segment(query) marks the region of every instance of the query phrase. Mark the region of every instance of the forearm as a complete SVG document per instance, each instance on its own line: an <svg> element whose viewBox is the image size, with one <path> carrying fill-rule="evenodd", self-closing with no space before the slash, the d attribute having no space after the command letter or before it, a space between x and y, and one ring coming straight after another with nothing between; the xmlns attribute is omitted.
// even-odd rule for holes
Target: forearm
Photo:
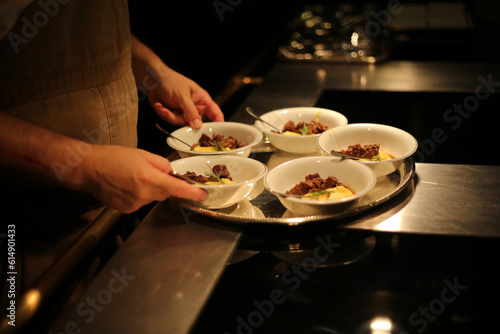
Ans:
<svg viewBox="0 0 500 334"><path fill-rule="evenodd" d="M168 160L160 156L134 148L110 145L93 145L58 134L43 128L20 120L4 113L0 112L0 171L10 173L13 177L22 173L25 180L36 180L37 182L83 191L93 196L103 204L128 214L153 201L162 201L171 195L196 201L204 201L208 196L203 190L168 175L171 168Z"/></svg>
<svg viewBox="0 0 500 334"><path fill-rule="evenodd" d="M161 77L172 71L151 49L136 38L133 35L131 40L132 60L132 67L137 86L144 89L149 90L156 88Z"/></svg>
<svg viewBox="0 0 500 334"><path fill-rule="evenodd" d="M80 189L82 182L81 170L78 168L82 158L82 152L89 152L91 145L65 136L13 117L0 111L0 164L5 173L21 177L41 183L60 186L72 189Z"/></svg>

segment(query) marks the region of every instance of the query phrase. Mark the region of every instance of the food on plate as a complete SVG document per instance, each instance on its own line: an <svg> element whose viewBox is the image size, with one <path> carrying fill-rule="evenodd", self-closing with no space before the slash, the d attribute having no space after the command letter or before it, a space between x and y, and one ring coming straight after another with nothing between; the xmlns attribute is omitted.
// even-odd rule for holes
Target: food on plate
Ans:
<svg viewBox="0 0 500 334"><path fill-rule="evenodd" d="M380 144L367 144L365 145L358 144L354 145L350 145L347 150L342 150L339 152L346 154L357 157L362 158L361 161L382 161L387 160L394 159L394 157L384 152L380 152Z"/></svg>
<svg viewBox="0 0 500 334"><path fill-rule="evenodd" d="M306 122L302 121L295 124L294 121L288 121L284 126L282 132L285 135L293 135L297 136L308 135L320 134L328 129L328 125L323 124L319 122L319 119L321 112L320 110L317 114L316 119L310 122ZM273 133L278 131L272 130Z"/></svg>
<svg viewBox="0 0 500 334"><path fill-rule="evenodd" d="M216 185L231 184L235 183L230 175L226 165L221 164L217 164L212 168L209 167L210 172L205 173L205 175L198 175L194 172L187 171L183 176L193 180L200 183L204 183L206 185Z"/></svg>
<svg viewBox="0 0 500 334"><path fill-rule="evenodd" d="M197 143L193 145L193 150L200 152L209 152L226 151L239 148L246 146L244 142L236 140L234 137L230 136L228 138L224 138L224 136L220 134L214 134L212 138L206 134L202 134L202 135Z"/></svg>
<svg viewBox="0 0 500 334"><path fill-rule="evenodd" d="M303 199L308 199L331 200L352 196L354 193L344 185L335 177L329 175L325 180L317 173L306 175L305 180L297 184L291 189L285 192L288 194L303 196Z"/></svg>
<svg viewBox="0 0 500 334"><path fill-rule="evenodd" d="M322 133L328 129L328 125L323 124L315 121L307 122L300 122L296 124L292 121L288 121L285 125L282 131L284 135L294 135L298 136L305 135L310 135Z"/></svg>

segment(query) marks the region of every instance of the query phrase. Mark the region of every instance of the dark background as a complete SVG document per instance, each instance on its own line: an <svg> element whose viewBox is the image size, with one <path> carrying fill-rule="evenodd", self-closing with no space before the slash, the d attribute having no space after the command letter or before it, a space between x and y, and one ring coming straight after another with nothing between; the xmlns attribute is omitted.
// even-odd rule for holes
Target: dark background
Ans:
<svg viewBox="0 0 500 334"><path fill-rule="evenodd" d="M304 6L314 4L339 4L347 1L262 0L158 1L145 1L129 0L132 33L150 47L172 68L192 79L208 91L216 101L233 77L239 74L264 77L266 73L278 59L277 54L278 46L285 42L290 33L289 22L298 15ZM496 0L463 0L475 28L466 30L439 30L392 32L392 60L440 61L445 62L499 62L500 46L499 23L485 20L477 15L476 3L490 1L494 4ZM394 102L392 110L385 109L366 114L366 106L361 103L370 99L369 94L378 96L381 92L340 92L328 91L321 96L317 106L340 110L351 110L349 117L350 122L378 122L400 127L412 133L420 141L428 136L429 131L422 122L428 119L427 126L435 126L443 112L453 101L462 101L465 96L445 93L419 97L414 94L408 94L414 103L405 103L418 112L405 111L402 115L397 106L404 105L408 95L385 93ZM488 111L459 131L453 133L457 140L450 140L427 162L452 163L477 163L470 159L466 160L454 153L458 147L476 145L469 139L483 137L486 129L492 128L491 134L497 131L491 127L499 121L500 98L496 94L488 103ZM142 102L138 128L139 138L139 147L160 153L166 149L165 136L153 127L157 119L146 100ZM230 100L223 99L220 107L228 119L254 86L250 85L237 92ZM434 1L400 0L401 4L429 3ZM347 94L361 97L352 99L336 99ZM383 8L389 1L368 1L377 4ZM500 21L500 13L492 12L490 16ZM214 5L227 6L218 13ZM415 115L419 115L421 122L415 122ZM364 1L350 1L349 3L362 4ZM480 145L485 147L481 153L488 153L486 146ZM481 130L475 137L474 130ZM357 101L359 105L353 105L351 101ZM343 101L350 106L342 106Z"/></svg>
<svg viewBox="0 0 500 334"><path fill-rule="evenodd" d="M294 0L277 0L273 1L257 0L234 0L229 2L240 4L231 6L227 0L219 0L230 8L222 13L223 17L222 22L214 5L215 1L171 1L167 2L153 1L139 1L129 0L132 32L155 51L169 66L193 79L213 95L220 91L228 79L248 63L261 50L270 42L275 43L283 34L288 18L306 1ZM271 52L267 60L275 60Z"/></svg>
<svg viewBox="0 0 500 334"><path fill-rule="evenodd" d="M192 79L209 92L214 100L231 78L251 66L251 74L264 74L275 60L276 48L286 32L286 23L291 15L296 12L305 1L297 0L280 0L272 1L258 0L230 1L236 6L231 6L227 0L218 1L233 9L224 11L222 21L214 5L214 1L139 1L129 0L129 4L132 33L156 52L168 66ZM145 100L139 104L141 109L139 124L139 146L152 151L161 150L164 143L164 136L152 129L156 118L153 112L146 112L151 109ZM226 117L230 116L238 102L233 100L226 105L220 105ZM256 59L258 54L264 54L262 58Z"/></svg>

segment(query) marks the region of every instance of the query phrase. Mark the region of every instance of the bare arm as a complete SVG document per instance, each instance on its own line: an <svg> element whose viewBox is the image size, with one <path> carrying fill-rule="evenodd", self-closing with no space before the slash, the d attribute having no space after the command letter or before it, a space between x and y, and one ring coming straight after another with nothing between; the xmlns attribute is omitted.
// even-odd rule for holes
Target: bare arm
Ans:
<svg viewBox="0 0 500 334"><path fill-rule="evenodd" d="M224 121L224 116L218 105L214 102L208 93L193 81L170 68L150 49L136 38L132 36L132 65L136 82L138 87L146 91L149 102L159 117L172 124L181 126L187 124L195 128L200 128L202 123L201 114L206 114L211 121Z"/></svg>
<svg viewBox="0 0 500 334"><path fill-rule="evenodd" d="M86 192L94 196L104 204L126 213L132 212L153 201L161 201L172 195L197 201L204 201L208 195L203 191L167 174L171 169L169 161L160 156L138 149L108 145L92 145L48 130L0 112L0 166L6 171L43 183Z"/></svg>
<svg viewBox="0 0 500 334"><path fill-rule="evenodd" d="M0 111L0 148L1 156L0 161L3 167L12 173L49 185L59 185L71 189L77 189L81 183L80 176L76 173L74 169L64 169L59 168L60 172L56 172L57 167L61 167L71 161L68 153L77 149L79 150L84 149L87 144L18 119Z"/></svg>

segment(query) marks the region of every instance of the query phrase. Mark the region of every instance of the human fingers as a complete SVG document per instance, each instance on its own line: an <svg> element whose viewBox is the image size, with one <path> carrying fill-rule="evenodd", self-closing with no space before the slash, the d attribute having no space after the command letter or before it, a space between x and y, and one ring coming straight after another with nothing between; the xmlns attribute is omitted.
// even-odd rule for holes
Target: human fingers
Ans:
<svg viewBox="0 0 500 334"><path fill-rule="evenodd" d="M224 115L220 108L218 104L214 102L210 97L208 102L207 100L207 104L204 110L204 114L206 114L209 119L214 122L224 122Z"/></svg>
<svg viewBox="0 0 500 334"><path fill-rule="evenodd" d="M172 176L158 170L152 176L155 180L154 186L151 186L150 195L153 200L158 201L162 201L171 196L199 202L204 201L208 199L208 193L204 190Z"/></svg>
<svg viewBox="0 0 500 334"><path fill-rule="evenodd" d="M187 123L183 114L178 112L172 111L164 106L161 102L157 102L152 105L153 109L158 116L170 124L178 126L183 126Z"/></svg>
<svg viewBox="0 0 500 334"><path fill-rule="evenodd" d="M146 157L149 163L155 170L152 178L156 180L155 192L151 195L158 201L165 200L167 197L172 196L197 201L203 201L208 198L208 194L202 189L194 186L184 181L169 175L168 174L172 169L168 160L158 155L150 154Z"/></svg>
<svg viewBox="0 0 500 334"><path fill-rule="evenodd" d="M183 112L186 120L189 125L195 129L200 129L202 125L201 115L192 99L184 95L180 97L181 101L180 100L179 105Z"/></svg>
<svg viewBox="0 0 500 334"><path fill-rule="evenodd" d="M197 187L175 177L168 175L169 181L169 191L170 195L179 198L181 198L198 202L202 202L208 199L209 195L204 189Z"/></svg>

